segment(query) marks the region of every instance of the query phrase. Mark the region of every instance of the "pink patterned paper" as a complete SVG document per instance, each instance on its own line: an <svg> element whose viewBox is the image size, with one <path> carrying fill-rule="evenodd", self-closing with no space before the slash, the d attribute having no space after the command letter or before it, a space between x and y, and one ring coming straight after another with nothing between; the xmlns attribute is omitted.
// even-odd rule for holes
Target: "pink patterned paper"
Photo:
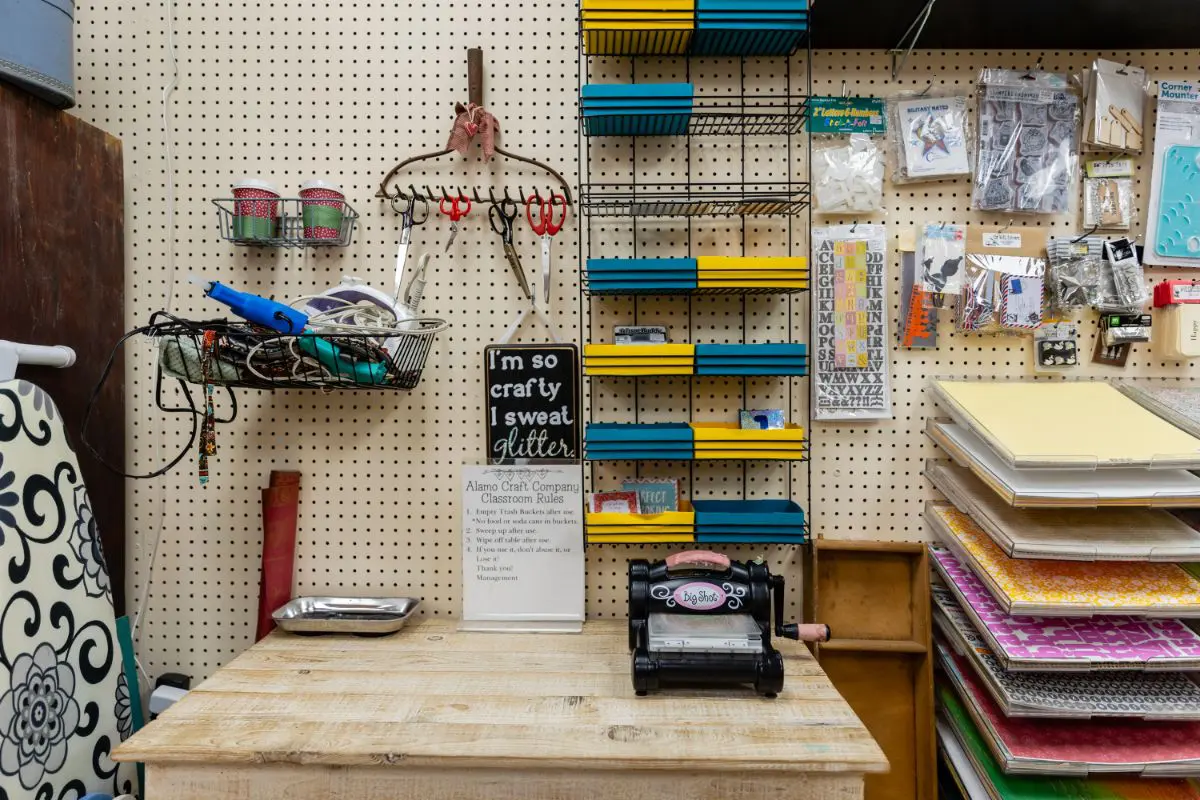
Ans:
<svg viewBox="0 0 1200 800"><path fill-rule="evenodd" d="M1130 669L1144 668L1148 663L1169 660L1200 661L1200 636L1176 619L1142 619L1124 616L1081 618L1066 618L1011 616L1004 612L977 577L960 563L948 549L933 544L929 549L936 565L945 579L953 584L959 597L965 601L973 615L987 629L982 631L1006 657L1014 660L1079 661ZM1171 665L1156 663L1155 667Z"/></svg>
<svg viewBox="0 0 1200 800"><path fill-rule="evenodd" d="M1057 765L1128 765L1131 771L1141 771L1144 765L1163 765L1183 761L1200 761L1200 722L1178 722L1108 719L1071 720L1007 718L980 684L971 670L956 670L952 680L960 686L964 699L986 719L997 739L1013 760L1044 761Z"/></svg>

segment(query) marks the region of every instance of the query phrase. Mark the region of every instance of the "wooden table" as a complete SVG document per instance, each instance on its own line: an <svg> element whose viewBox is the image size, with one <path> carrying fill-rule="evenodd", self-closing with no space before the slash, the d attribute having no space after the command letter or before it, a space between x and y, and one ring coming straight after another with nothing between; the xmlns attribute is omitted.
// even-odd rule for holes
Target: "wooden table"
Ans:
<svg viewBox="0 0 1200 800"><path fill-rule="evenodd" d="M787 675L784 693L770 701L745 690L668 692L637 699L631 687L625 623L589 622L578 636L457 632L452 621L430 620L415 623L391 638L303 637L277 632L246 651L116 750L116 760L146 762L147 796L172 800L564 800L632 800L636 798L691 800L852 800L863 797L863 774L887 770L884 754L802 645L784 642Z"/></svg>

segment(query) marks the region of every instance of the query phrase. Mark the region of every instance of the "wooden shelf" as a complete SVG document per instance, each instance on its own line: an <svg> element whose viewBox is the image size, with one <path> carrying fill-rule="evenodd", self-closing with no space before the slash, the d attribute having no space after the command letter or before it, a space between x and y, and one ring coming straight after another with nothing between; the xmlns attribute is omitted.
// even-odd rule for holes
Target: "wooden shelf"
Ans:
<svg viewBox="0 0 1200 800"><path fill-rule="evenodd" d="M836 638L820 644L820 650L824 651L845 652L869 652L915 654L924 654L929 651L925 644L913 641L896 640L856 639L840 639Z"/></svg>

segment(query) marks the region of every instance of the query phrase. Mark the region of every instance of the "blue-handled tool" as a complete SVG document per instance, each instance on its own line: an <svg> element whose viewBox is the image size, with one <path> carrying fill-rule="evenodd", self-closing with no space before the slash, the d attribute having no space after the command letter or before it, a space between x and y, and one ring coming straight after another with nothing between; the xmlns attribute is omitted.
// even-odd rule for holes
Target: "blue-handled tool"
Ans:
<svg viewBox="0 0 1200 800"><path fill-rule="evenodd" d="M284 334L300 334L308 324L307 315L283 303L233 289L217 281L209 281L191 275L188 281L201 286L205 295L226 305L237 315L249 322L270 328Z"/></svg>

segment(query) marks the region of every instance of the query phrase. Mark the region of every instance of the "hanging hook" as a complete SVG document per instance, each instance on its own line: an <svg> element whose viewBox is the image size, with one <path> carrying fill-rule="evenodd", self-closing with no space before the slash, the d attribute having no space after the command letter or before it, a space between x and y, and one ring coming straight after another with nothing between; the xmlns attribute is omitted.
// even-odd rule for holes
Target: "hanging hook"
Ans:
<svg viewBox="0 0 1200 800"><path fill-rule="evenodd" d="M850 234L856 233L855 232L857 228L858 222L859 221L855 220L851 227L850 232Z"/></svg>
<svg viewBox="0 0 1200 800"><path fill-rule="evenodd" d="M473 198L475 203L480 205L484 202L480 196L479 193L478 187L473 187L472 192Z"/></svg>
<svg viewBox="0 0 1200 800"><path fill-rule="evenodd" d="M848 95L848 91L847 82L843 79L841 86L841 97L845 99Z"/></svg>
<svg viewBox="0 0 1200 800"><path fill-rule="evenodd" d="M1041 68L1043 61L1043 57L1039 56L1034 66L1027 70L1025 74L1021 76L1023 80L1034 80L1033 72Z"/></svg>
<svg viewBox="0 0 1200 800"><path fill-rule="evenodd" d="M1097 223L1091 230L1072 240L1071 244L1076 244L1081 242L1093 234L1097 231L1099 227Z"/></svg>
<svg viewBox="0 0 1200 800"><path fill-rule="evenodd" d="M413 185L409 184L410 189L414 200L416 200L420 194L419 190Z"/></svg>
<svg viewBox="0 0 1200 800"><path fill-rule="evenodd" d="M509 203L513 202L509 194L509 190L507 184L504 188L504 201Z"/></svg>
<svg viewBox="0 0 1200 800"><path fill-rule="evenodd" d="M534 196L539 205L544 201L540 194L540 189L535 186L534 192ZM551 190L552 198L554 193Z"/></svg>
<svg viewBox="0 0 1200 800"><path fill-rule="evenodd" d="M451 202L451 198L445 186L443 185L439 188L441 188L441 197L443 201L447 203Z"/></svg>
<svg viewBox="0 0 1200 800"><path fill-rule="evenodd" d="M494 192L494 187L490 186L488 190L488 195L491 202L494 205L498 204L499 201L496 198Z"/></svg>
<svg viewBox="0 0 1200 800"><path fill-rule="evenodd" d="M1000 229L999 233L1003 233L1007 231L1011 227L1015 220L1011 219Z"/></svg>
<svg viewBox="0 0 1200 800"><path fill-rule="evenodd" d="M517 189L520 200L523 203L528 195L526 195L522 187L519 183Z"/></svg>
<svg viewBox="0 0 1200 800"><path fill-rule="evenodd" d="M922 97L926 96L930 91L933 84L930 80L927 85L917 96Z"/></svg>

